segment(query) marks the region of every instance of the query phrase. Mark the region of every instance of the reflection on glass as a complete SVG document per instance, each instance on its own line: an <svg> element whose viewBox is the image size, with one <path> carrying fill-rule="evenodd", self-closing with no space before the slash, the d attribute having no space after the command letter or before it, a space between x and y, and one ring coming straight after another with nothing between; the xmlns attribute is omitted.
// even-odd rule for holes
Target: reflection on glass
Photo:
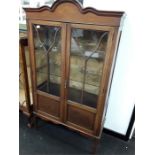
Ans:
<svg viewBox="0 0 155 155"><path fill-rule="evenodd" d="M49 93L53 95L60 96L60 87L61 75L60 71L61 65L61 34L60 27L47 26L41 25L33 25L34 44L35 50L36 65L37 79L37 89L42 91L45 92Z"/></svg>
<svg viewBox="0 0 155 155"><path fill-rule="evenodd" d="M71 41L70 62L70 66L69 87L69 92L68 99L75 102L82 104L83 104L96 108L97 101L99 92L101 78L102 76L102 71L103 65L106 49L107 44L108 32L103 31L85 30L73 28L72 31Z"/></svg>

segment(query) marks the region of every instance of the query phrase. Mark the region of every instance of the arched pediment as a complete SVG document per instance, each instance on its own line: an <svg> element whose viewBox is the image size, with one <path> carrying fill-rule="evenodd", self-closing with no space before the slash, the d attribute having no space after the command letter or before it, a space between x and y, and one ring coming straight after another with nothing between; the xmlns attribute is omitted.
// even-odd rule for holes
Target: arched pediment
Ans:
<svg viewBox="0 0 155 155"><path fill-rule="evenodd" d="M43 6L39 8L24 8L25 12L26 10L27 17L28 19L49 20L60 21L65 22L82 23L95 24L104 25L108 25L119 26L120 18L123 16L124 12L108 11L100 11L95 9L91 7L83 8L77 1L73 0L56 0L51 7L45 6ZM107 22L111 20L113 21L109 22ZM104 21L103 19L104 17Z"/></svg>

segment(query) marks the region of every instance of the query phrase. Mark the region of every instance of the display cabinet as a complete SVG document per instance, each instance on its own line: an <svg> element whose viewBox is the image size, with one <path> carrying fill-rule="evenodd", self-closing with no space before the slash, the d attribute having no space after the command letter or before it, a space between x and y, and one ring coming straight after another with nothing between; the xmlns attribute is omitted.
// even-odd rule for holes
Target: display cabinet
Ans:
<svg viewBox="0 0 155 155"><path fill-rule="evenodd" d="M117 49L121 32L122 22L124 12L104 11L98 11L92 8L85 8L84 10L78 2L71 0L57 0L51 8L46 6L39 8L25 8L27 22L29 47L31 63L31 74L34 110L34 116L50 121L54 123L63 125L69 128L79 132L85 135L99 139L101 135L105 118L108 97L113 73L116 57Z"/></svg>
<svg viewBox="0 0 155 155"><path fill-rule="evenodd" d="M31 92L30 75L30 69L28 55L28 46L27 33L25 32L20 32L19 35L19 109L30 118L32 111L32 96Z"/></svg>

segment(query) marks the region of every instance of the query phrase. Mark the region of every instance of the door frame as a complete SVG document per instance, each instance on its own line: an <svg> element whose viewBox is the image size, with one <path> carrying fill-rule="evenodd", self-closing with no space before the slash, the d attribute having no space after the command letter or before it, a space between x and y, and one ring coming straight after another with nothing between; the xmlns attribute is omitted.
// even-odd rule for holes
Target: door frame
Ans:
<svg viewBox="0 0 155 155"><path fill-rule="evenodd" d="M106 97L105 92L106 94L107 86L106 84L107 80L107 73L110 71L109 64L111 58L111 54L112 42L114 35L115 28L113 27L107 26L103 26L86 24L82 24L68 23L67 26L67 36L66 58L66 75L65 79L66 83L65 96L65 113L64 111L65 123L67 120L67 106L72 104L68 103L67 104L67 99L69 84L70 66L70 57L71 39L71 30L72 28L76 28L88 30L95 30L108 31L109 33L109 37L108 37L106 53L104 61L102 70L102 74L100 90L98 96L97 108L93 108L85 105L78 104L73 102L72 106L74 106L77 108L78 108L91 112L95 114L95 119L94 124L93 131L95 135L97 134L96 130L97 128L97 124L100 123L99 118L102 118L103 113L104 109L101 112L101 107L103 107L104 101Z"/></svg>
<svg viewBox="0 0 155 155"><path fill-rule="evenodd" d="M34 113L37 113L38 111L37 98L37 94L44 95L42 96L48 97L53 100L53 99L60 102L60 121L63 121L64 110L64 97L65 77L64 79L65 75L65 53L66 53L64 49L66 49L66 24L61 22L50 21L34 20L27 20L28 26L28 34L30 58L31 74L32 89L34 109ZM60 97L59 97L49 94L48 93L37 90L37 84L36 67L36 62L34 46L33 33L33 24L36 24L50 26L57 26L61 27L61 80L60 87L61 85L60 92ZM48 118L48 115L47 116Z"/></svg>

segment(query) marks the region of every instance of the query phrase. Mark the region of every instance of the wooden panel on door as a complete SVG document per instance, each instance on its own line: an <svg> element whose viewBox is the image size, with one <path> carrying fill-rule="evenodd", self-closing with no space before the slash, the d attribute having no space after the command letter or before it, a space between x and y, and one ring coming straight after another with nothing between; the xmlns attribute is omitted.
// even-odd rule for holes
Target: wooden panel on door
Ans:
<svg viewBox="0 0 155 155"><path fill-rule="evenodd" d="M46 97L42 95L38 94L37 97L38 105L37 103L38 109L37 107L38 111L46 113L49 115L57 117L60 117L60 104L59 102L52 99L50 98L52 97Z"/></svg>
<svg viewBox="0 0 155 155"><path fill-rule="evenodd" d="M95 118L95 114L86 110L79 108L76 107L71 105L68 105L67 112L68 110L67 117L67 121L77 125L81 127L83 127L90 130L93 130L94 122Z"/></svg>

